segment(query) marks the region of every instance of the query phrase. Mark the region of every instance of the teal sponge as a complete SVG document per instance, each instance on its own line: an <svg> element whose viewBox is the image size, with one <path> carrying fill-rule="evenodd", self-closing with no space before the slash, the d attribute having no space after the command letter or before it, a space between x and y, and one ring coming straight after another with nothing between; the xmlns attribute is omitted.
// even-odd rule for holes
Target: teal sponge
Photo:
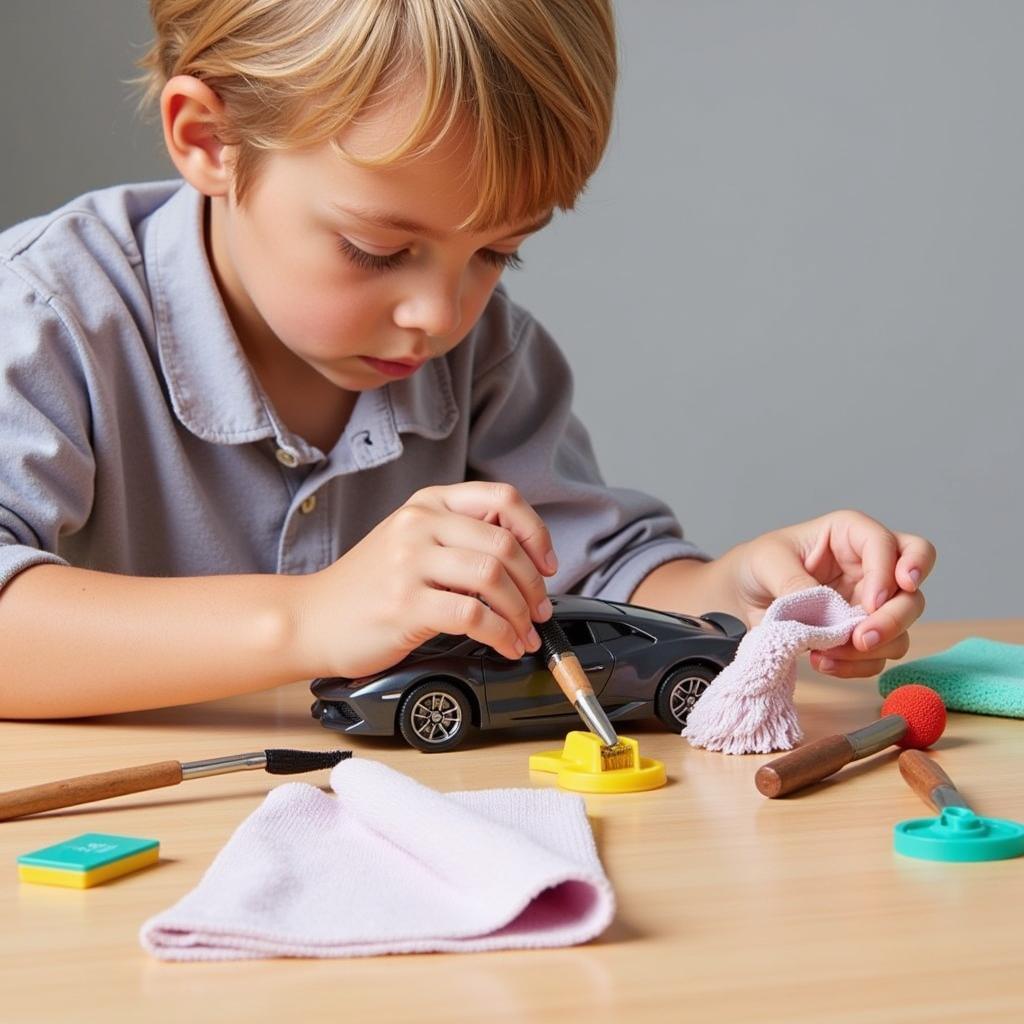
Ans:
<svg viewBox="0 0 1024 1024"><path fill-rule="evenodd" d="M898 686L912 682L921 683L935 690L942 698L949 710L1018 718L1024 718L1024 645L1009 644L980 637L971 637L938 654L896 665L883 672L879 679L879 692L885 697Z"/></svg>

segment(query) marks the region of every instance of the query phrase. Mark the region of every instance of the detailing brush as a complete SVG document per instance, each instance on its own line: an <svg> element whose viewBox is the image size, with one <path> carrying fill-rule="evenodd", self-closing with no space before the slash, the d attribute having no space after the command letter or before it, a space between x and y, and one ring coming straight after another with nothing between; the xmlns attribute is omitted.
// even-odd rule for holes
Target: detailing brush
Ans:
<svg viewBox="0 0 1024 1024"><path fill-rule="evenodd" d="M603 745L600 750L602 771L633 767L633 754L626 744L621 743L603 708L598 701L587 675L559 623L552 617L545 622L534 624L542 642L542 651L549 669L563 692L589 729L601 739Z"/></svg>
<svg viewBox="0 0 1024 1024"><path fill-rule="evenodd" d="M166 761L76 777L7 792L0 794L0 821L121 795L174 785L190 779L251 769L263 769L272 774L297 774L334 767L342 760L351 757L352 751L305 751L285 749L269 749L262 751L191 762Z"/></svg>

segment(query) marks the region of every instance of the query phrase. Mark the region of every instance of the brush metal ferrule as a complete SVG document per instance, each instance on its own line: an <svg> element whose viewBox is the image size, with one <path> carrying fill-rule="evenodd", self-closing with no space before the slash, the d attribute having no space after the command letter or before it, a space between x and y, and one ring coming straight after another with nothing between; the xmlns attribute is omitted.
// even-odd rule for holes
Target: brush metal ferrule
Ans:
<svg viewBox="0 0 1024 1024"><path fill-rule="evenodd" d="M939 785L930 790L929 797L936 810L940 812L944 809L950 807L956 807L971 810L970 806L956 788L946 785Z"/></svg>
<svg viewBox="0 0 1024 1024"><path fill-rule="evenodd" d="M185 780L244 770L265 768L267 763L267 756L265 751L259 751L211 759L182 763L182 779Z"/></svg>
<svg viewBox="0 0 1024 1024"><path fill-rule="evenodd" d="M575 708L590 730L601 738L604 745L612 746L618 743L618 737L605 712L594 694L590 693L579 695L575 703Z"/></svg>
<svg viewBox="0 0 1024 1024"><path fill-rule="evenodd" d="M846 738L854 752L853 761L881 751L901 739L908 729L908 723L902 715L888 715L869 725L846 734Z"/></svg>

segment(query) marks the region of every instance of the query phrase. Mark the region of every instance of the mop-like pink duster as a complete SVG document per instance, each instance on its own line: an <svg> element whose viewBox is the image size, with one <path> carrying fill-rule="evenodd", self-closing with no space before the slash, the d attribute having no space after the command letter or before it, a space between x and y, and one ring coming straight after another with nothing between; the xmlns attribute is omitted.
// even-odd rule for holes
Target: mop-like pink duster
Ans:
<svg viewBox="0 0 1024 1024"><path fill-rule="evenodd" d="M732 663L723 670L692 709L682 734L692 745L733 754L760 753L791 749L802 737L793 703L798 655L809 650L825 650L847 643L856 625L868 616L861 607L849 605L837 592L823 585L780 597L769 606L761 622L743 637Z"/></svg>

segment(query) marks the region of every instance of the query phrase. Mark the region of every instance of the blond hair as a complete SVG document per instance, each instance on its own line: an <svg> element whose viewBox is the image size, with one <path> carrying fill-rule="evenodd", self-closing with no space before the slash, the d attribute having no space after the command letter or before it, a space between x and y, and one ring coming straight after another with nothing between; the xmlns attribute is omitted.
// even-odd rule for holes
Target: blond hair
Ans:
<svg viewBox="0 0 1024 1024"><path fill-rule="evenodd" d="M432 150L452 127L470 125L474 157L468 171L480 188L477 206L461 227L481 230L555 208L571 209L600 160L610 131L617 66L611 0L149 0L156 38L137 64L145 73L134 82L143 86L142 107L155 103L165 83L175 75L195 75L221 98L225 110L215 129L221 142L237 147L233 173L236 202L242 203L267 152L313 147L326 142L349 159L336 137L362 111L415 84L424 93L419 115L404 141L389 152L356 161L364 165L385 165Z"/></svg>

